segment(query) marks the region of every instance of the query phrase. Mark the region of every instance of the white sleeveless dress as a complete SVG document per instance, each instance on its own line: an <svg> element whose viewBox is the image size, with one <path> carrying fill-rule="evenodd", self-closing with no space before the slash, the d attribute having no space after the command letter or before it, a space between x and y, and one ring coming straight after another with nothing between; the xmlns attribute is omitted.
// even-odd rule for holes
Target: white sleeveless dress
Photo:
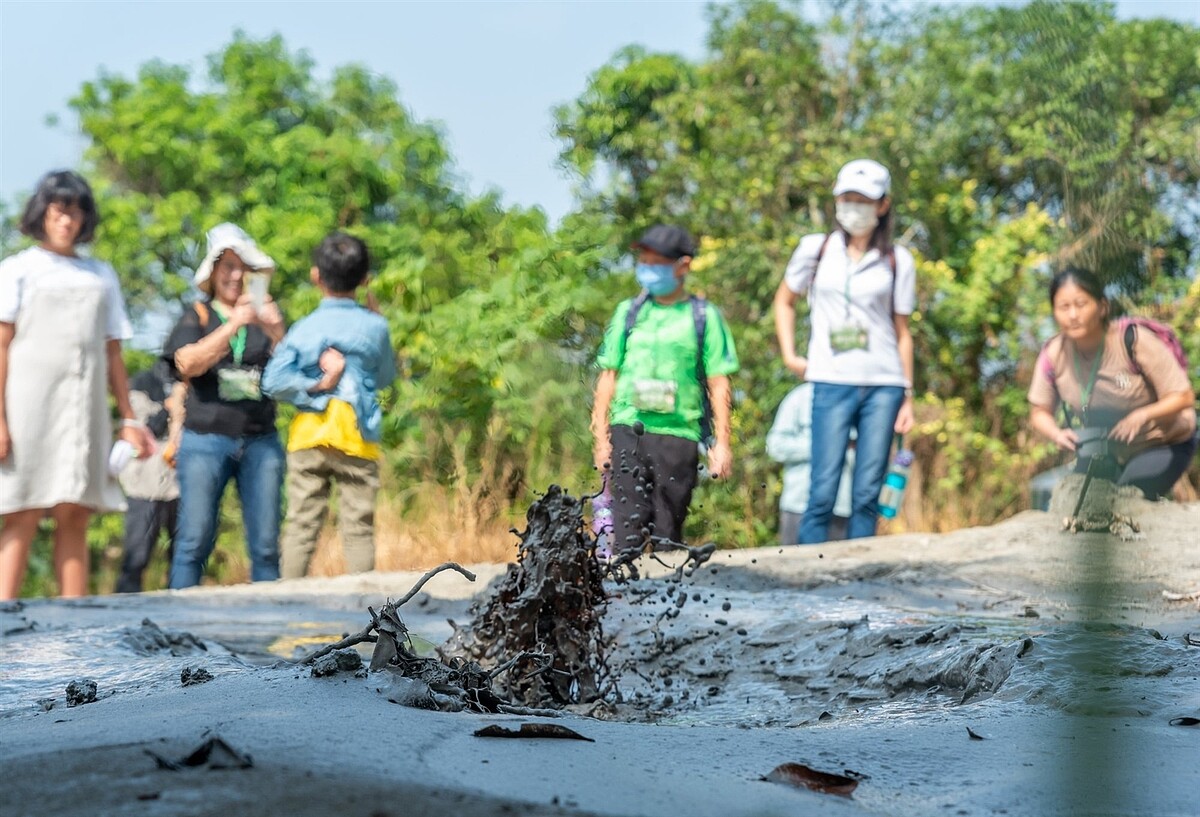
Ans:
<svg viewBox="0 0 1200 817"><path fill-rule="evenodd" d="M0 515L23 510L46 509L65 503L82 505L101 512L126 509L119 483L108 474L107 462L114 435L108 402L106 340L126 340L133 335L115 273L109 265L93 259L64 257L36 246L0 262L0 321L15 324L15 334L10 347L5 392L6 417L12 442L10 456L0 464Z"/></svg>

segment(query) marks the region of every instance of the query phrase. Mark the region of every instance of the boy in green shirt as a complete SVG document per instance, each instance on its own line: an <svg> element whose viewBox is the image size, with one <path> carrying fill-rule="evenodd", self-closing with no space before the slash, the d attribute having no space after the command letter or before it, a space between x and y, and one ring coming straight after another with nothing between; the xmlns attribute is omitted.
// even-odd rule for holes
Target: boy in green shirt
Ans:
<svg viewBox="0 0 1200 817"><path fill-rule="evenodd" d="M613 497L613 541L616 550L640 549L647 539L681 543L688 507L697 480L700 444L706 445L709 471L716 478L729 476L732 464L730 437L731 390L728 376L738 370L737 354L728 327L715 307L685 291L685 279L695 252L695 241L685 229L669 225L657 225L647 230L633 248L638 252L637 277L644 292L617 305L596 362L601 373L597 383L592 418L595 466L605 475Z"/></svg>

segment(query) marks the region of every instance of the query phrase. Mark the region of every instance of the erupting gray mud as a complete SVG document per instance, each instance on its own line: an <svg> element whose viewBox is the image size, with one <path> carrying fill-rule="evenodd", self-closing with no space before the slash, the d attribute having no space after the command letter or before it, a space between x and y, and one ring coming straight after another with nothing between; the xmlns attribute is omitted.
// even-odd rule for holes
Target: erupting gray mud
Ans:
<svg viewBox="0 0 1200 817"><path fill-rule="evenodd" d="M745 590L744 569L704 563L714 555L710 547L628 555L603 565L595 560L594 541L583 524L582 503L554 486L530 508L517 563L471 607L472 622L457 629L443 651L504 673L494 686L500 697L531 707L565 708L613 720L798 725L875 707L913 709L956 706L994 697L1014 677L1023 678L1018 695L1066 707L1071 699L1066 664L1054 654L1068 650L1069 636L1048 638L1032 605L993 611L996 599L973 612L967 602L981 591L967 583L952 583L938 592L946 612L896 611L871 591L931 576L918 570L873 565L808 581L804 587ZM1121 645L1150 665L1187 659L1151 631L1122 630ZM1053 670L1035 684L1023 663ZM1111 508L1112 493L1097 492L1097 501Z"/></svg>
<svg viewBox="0 0 1200 817"><path fill-rule="evenodd" d="M601 699L611 687L611 675L606 662L607 645L602 625L606 596L601 569L594 556L594 540L583 528L582 502L554 485L528 509L526 530L521 532L517 563L509 565L506 575L471 608L472 622L457 629L445 648L447 654L464 656L487 666L511 666L496 682L498 693L529 706L542 707L592 702Z"/></svg>

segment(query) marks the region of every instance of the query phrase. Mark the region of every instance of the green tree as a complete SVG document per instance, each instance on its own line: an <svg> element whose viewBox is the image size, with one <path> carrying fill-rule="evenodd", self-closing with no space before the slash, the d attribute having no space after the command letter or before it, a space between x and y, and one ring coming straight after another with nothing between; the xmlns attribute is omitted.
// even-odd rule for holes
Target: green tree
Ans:
<svg viewBox="0 0 1200 817"><path fill-rule="evenodd" d="M85 84L72 103L88 141L84 171L94 184L105 219L93 251L116 266L135 314L151 310L178 313L190 298L190 278L205 250L205 231L223 220L241 224L278 263L271 291L293 321L316 306L318 294L308 281L311 249L331 230L344 229L366 240L375 264L370 286L389 321L404 376L385 397L385 441L394 496L386 500L402 515L421 486L468 486L459 507L441 508L441 517L479 516L478 498L490 498L482 523L508 527L509 511L553 480L588 481L587 402L592 384L586 368L617 279L597 273L615 257L606 245L611 233L566 227L553 239L541 210L503 206L495 192L473 197L459 190L452 163L437 129L414 120L398 99L395 85L359 66L339 67L328 81L317 80L310 57L289 51L279 37L259 41L240 34L210 60L204 77L162 62L145 65L134 80L107 74ZM113 549L113 532L100 521L92 533L97 554Z"/></svg>
<svg viewBox="0 0 1200 817"><path fill-rule="evenodd" d="M648 221L679 219L707 237L693 284L722 306L734 325L745 369L739 376L738 426L744 483L717 489L696 527L739 542L762 537L748 522L731 531L728 510L740 519L772 519L774 467L759 454L771 412L793 382L776 362L769 304L787 257L803 233L828 230L832 223L829 185L841 163L857 156L873 156L891 167L900 238L918 253L920 309L913 315L923 427L972 461L937 465L958 491L971 490L985 450L1019 455L1019 469L1004 459L1008 474L1030 471L1045 451L1024 439L1024 389L1037 345L1051 332L1043 289L1050 264L1068 262L1093 266L1134 296L1158 277L1184 283L1157 286L1162 299L1183 291L1195 272L1187 237L1197 235L1200 115L1200 31L1163 20L1118 22L1110 4L1033 2L1026 6L931 6L906 17L890 16L865 3L835 3L821 20L807 19L800 4L746 0L712 9L708 55L698 63L626 49L595 73L579 99L556 110L563 162L580 176L581 211L630 235ZM1020 498L1006 494L958 519L989 522Z"/></svg>
<svg viewBox="0 0 1200 817"><path fill-rule="evenodd" d="M1194 246L1200 220L1200 29L1163 20L1119 21L1110 4L1076 2L924 7L901 16L864 2L832 2L818 18L799 2L744 1L711 7L707 54L698 61L627 47L594 72L579 97L554 111L563 164L578 180L578 206L551 232L541 211L503 206L495 192L475 197L461 191L442 135L407 112L390 81L349 65L320 81L307 54L241 35L211 58L203 75L155 61L131 79L107 74L85 84L73 102L89 144L84 160L106 216L95 252L113 263L136 310L181 310L208 228L225 219L239 223L279 262L274 294L292 320L314 307L318 294L307 282L310 249L331 229L345 229L366 239L376 261L372 286L391 325L404 376L384 398L390 501L403 515L424 496L442 517L470 518L466 534L516 518L531 495L551 482L593 488L587 427L595 348L617 301L634 293L626 246L650 222L679 221L703 237L690 284L720 307L733 327L745 369L735 378L738 479L702 486L687 534L737 546L768 542L774 525L778 473L762 446L775 408L795 382L778 363L769 301L799 237L833 225L829 184L844 160L871 155L891 167L899 238L917 253L920 309L915 313L920 464L907 524L932 529L989 522L1022 506L1023 480L1047 455L1024 431L1025 389L1036 348L1052 330L1043 287L1051 264L1069 262L1095 266L1130 301L1175 324L1194 359L1200 359L1200 303ZM0 225L5 253L14 243L11 210ZM112 538L101 525L92 530L97 549Z"/></svg>

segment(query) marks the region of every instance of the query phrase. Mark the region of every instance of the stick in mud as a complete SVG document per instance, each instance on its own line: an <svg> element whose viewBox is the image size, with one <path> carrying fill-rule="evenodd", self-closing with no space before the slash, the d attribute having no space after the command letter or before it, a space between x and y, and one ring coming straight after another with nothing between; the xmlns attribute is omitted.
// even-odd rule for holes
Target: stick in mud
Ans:
<svg viewBox="0 0 1200 817"><path fill-rule="evenodd" d="M300 659L294 663L308 664L332 652L366 642L377 642L377 638L374 634L380 623L379 617L371 607L367 609L372 618L371 623L358 633L347 637L335 643L327 645ZM399 607L411 600L432 577L446 570L455 570L474 583L476 575L456 563L448 562L438 566L424 574L410 590L398 601L390 604L394 607Z"/></svg>

